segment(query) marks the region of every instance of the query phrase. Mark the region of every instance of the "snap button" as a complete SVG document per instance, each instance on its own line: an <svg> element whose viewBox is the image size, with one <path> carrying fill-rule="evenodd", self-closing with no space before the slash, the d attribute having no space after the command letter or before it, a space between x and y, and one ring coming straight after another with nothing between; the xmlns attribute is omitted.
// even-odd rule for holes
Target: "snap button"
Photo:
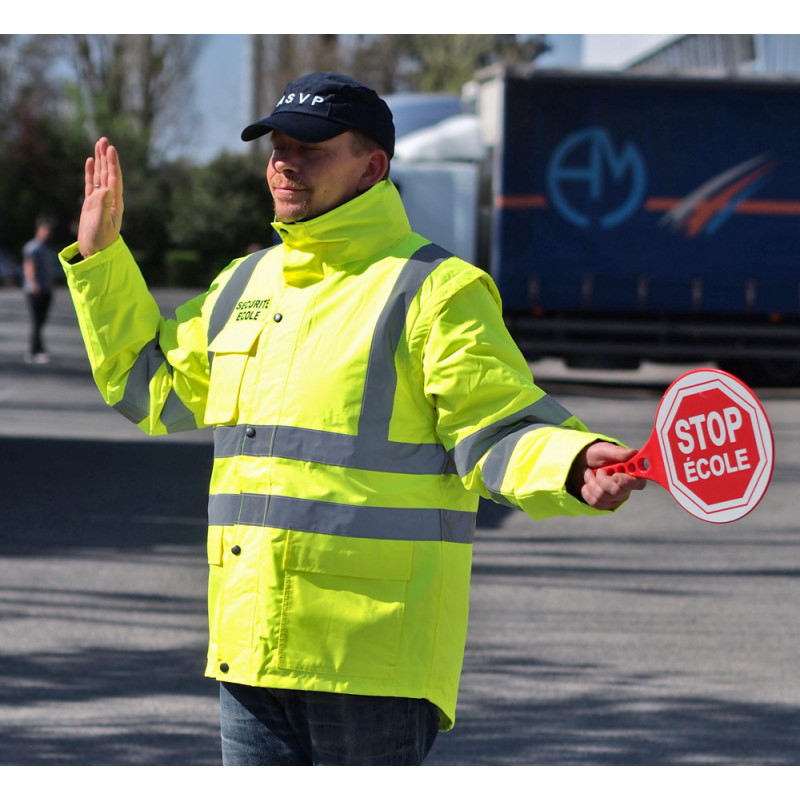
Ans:
<svg viewBox="0 0 800 800"><path fill-rule="evenodd" d="M229 666L226 662L222 662L219 667L221 672L226 673L229 671Z"/></svg>
<svg viewBox="0 0 800 800"><path fill-rule="evenodd" d="M253 438L256 434L255 428L251 426L248 426L245 431L247 437L249 438Z"/></svg>
<svg viewBox="0 0 800 800"><path fill-rule="evenodd" d="M275 322L280 322L282 319L282 314L278 312L277 314L276 312L273 318Z"/></svg>
<svg viewBox="0 0 800 800"><path fill-rule="evenodd" d="M241 552L241 548L239 545L236 545L232 546L231 551L234 555L239 555Z"/></svg>

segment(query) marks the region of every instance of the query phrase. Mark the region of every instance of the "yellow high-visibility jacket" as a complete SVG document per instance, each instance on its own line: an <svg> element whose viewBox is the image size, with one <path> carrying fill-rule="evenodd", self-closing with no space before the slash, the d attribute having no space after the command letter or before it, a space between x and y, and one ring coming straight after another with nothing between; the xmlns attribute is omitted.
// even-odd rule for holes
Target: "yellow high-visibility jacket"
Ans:
<svg viewBox="0 0 800 800"><path fill-rule="evenodd" d="M173 320L163 320L123 240L72 266L76 244L61 253L95 379L106 401L151 435L214 425L214 465L210 488L208 549L210 640L206 675L248 685L429 699L439 707L443 730L452 727L466 634L473 531L479 495L523 509L534 518L595 512L564 489L569 466L582 448L599 438L534 384L528 366L503 324L498 293L489 276L412 233L396 188L386 180L350 202L308 222L274 225L284 244L232 262L205 293L179 308Z"/></svg>

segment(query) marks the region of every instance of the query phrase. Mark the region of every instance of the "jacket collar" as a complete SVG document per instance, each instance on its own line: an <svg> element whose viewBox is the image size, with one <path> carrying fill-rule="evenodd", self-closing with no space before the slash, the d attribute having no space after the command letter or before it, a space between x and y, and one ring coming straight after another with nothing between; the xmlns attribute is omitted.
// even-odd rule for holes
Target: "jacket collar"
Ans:
<svg viewBox="0 0 800 800"><path fill-rule="evenodd" d="M283 241L281 262L286 283L296 286L310 285L322 279L327 271L344 269L350 263L362 261L383 250L410 233L410 225L397 189L389 180L384 180L350 201L314 219L293 223L272 222L273 226Z"/></svg>

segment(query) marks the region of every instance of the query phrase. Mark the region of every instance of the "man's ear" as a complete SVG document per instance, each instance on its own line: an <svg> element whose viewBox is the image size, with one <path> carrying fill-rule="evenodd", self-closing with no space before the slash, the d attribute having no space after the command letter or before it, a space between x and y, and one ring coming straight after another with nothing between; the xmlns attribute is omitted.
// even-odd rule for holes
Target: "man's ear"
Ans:
<svg viewBox="0 0 800 800"><path fill-rule="evenodd" d="M365 191L373 186L383 179L387 172L389 165L389 159L387 153L382 149L376 149L371 152L365 169L359 183L359 191Z"/></svg>

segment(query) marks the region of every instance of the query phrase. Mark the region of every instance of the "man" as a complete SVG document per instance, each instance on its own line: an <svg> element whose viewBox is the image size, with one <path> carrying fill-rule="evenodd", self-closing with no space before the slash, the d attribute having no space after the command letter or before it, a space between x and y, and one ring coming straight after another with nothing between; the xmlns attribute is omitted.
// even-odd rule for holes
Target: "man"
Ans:
<svg viewBox="0 0 800 800"><path fill-rule="evenodd" d="M56 254L50 245L53 229L53 222L48 218L42 217L37 221L35 236L23 247L23 287L30 313L30 329L29 350L26 356L26 362L38 364L48 363L49 357L44 346L42 332L47 319L52 300L52 284L55 279L59 265Z"/></svg>
<svg viewBox="0 0 800 800"><path fill-rule="evenodd" d="M588 430L533 383L529 368L502 323L497 293L491 278L412 233L398 194L386 175L395 144L391 112L374 91L350 77L316 72L290 84L271 115L243 130L245 141L271 132L273 148L267 171L281 246L231 262L206 293L177 310L176 320L163 320L119 234L123 207L122 178L116 150L101 138L85 168L86 190L77 243L62 252L68 277L96 380L107 401L150 434L214 425L214 466L210 488L208 537L210 641L206 674L220 681L223 757L225 764L418 764L428 752L438 729L452 728L466 632L472 537L479 494L523 509L533 517L613 511L645 482L594 470L635 453Z"/></svg>

